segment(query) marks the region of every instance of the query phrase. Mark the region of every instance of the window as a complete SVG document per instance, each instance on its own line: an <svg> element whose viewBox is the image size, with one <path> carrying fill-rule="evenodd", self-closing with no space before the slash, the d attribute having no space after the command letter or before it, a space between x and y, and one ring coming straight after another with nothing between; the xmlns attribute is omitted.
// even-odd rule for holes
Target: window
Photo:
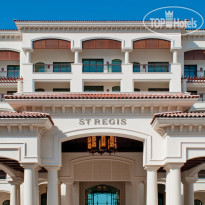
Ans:
<svg viewBox="0 0 205 205"><path fill-rule="evenodd" d="M10 200L7 200L3 202L2 205L10 205Z"/></svg>
<svg viewBox="0 0 205 205"><path fill-rule="evenodd" d="M112 88L112 92L120 92L120 86L115 86L113 87Z"/></svg>
<svg viewBox="0 0 205 205"><path fill-rule="evenodd" d="M165 92L169 91L169 88L148 88L148 91L153 92L159 91L160 92Z"/></svg>
<svg viewBox="0 0 205 205"><path fill-rule="evenodd" d="M71 72L71 63L69 62L53 62L53 72Z"/></svg>
<svg viewBox="0 0 205 205"><path fill-rule="evenodd" d="M112 72L121 72L121 67L122 61L118 59L114 59L113 61L112 59Z"/></svg>
<svg viewBox="0 0 205 205"><path fill-rule="evenodd" d="M47 205L47 193L43 193L45 194L41 194L41 205Z"/></svg>
<svg viewBox="0 0 205 205"><path fill-rule="evenodd" d="M84 86L84 92L103 92L104 90L104 86Z"/></svg>
<svg viewBox="0 0 205 205"><path fill-rule="evenodd" d="M2 170L0 170L0 179L6 179L6 175L8 175Z"/></svg>
<svg viewBox="0 0 205 205"><path fill-rule="evenodd" d="M120 190L112 186L104 185L99 185L92 187L85 190L85 204L88 205L119 205L120 203Z"/></svg>
<svg viewBox="0 0 205 205"><path fill-rule="evenodd" d="M148 72L169 72L169 62L148 62Z"/></svg>
<svg viewBox="0 0 205 205"><path fill-rule="evenodd" d="M104 64L103 59L84 59L82 60L83 66L83 72L103 72L104 70Z"/></svg>
<svg viewBox="0 0 205 205"><path fill-rule="evenodd" d="M186 91L188 92L192 95L197 95L197 91Z"/></svg>
<svg viewBox="0 0 205 205"><path fill-rule="evenodd" d="M34 72L45 72L45 64L41 62L39 62L35 64L34 67Z"/></svg>
<svg viewBox="0 0 205 205"><path fill-rule="evenodd" d="M198 178L203 178L204 180L205 176L205 170L202 170L198 172Z"/></svg>
<svg viewBox="0 0 205 205"><path fill-rule="evenodd" d="M194 205L202 205L202 201L198 200L194 200Z"/></svg>
<svg viewBox="0 0 205 205"><path fill-rule="evenodd" d="M7 95L12 95L18 91L7 91Z"/></svg>
<svg viewBox="0 0 205 205"><path fill-rule="evenodd" d="M163 205L164 203L164 197L163 193L158 193L158 205Z"/></svg>
<svg viewBox="0 0 205 205"><path fill-rule="evenodd" d="M133 65L133 72L140 72L140 64L138 62L134 62Z"/></svg>
<svg viewBox="0 0 205 205"><path fill-rule="evenodd" d="M184 65L184 76L187 77L196 77L197 75L197 65Z"/></svg>
<svg viewBox="0 0 205 205"><path fill-rule="evenodd" d="M19 76L19 65L8 65L7 68L7 77L14 78L18 78Z"/></svg>
<svg viewBox="0 0 205 205"><path fill-rule="evenodd" d="M134 92L140 92L140 89L138 88L134 88Z"/></svg>
<svg viewBox="0 0 205 205"><path fill-rule="evenodd" d="M44 92L45 90L41 88L39 88L34 90L37 92Z"/></svg>
<svg viewBox="0 0 205 205"><path fill-rule="evenodd" d="M53 92L70 92L70 88L53 88Z"/></svg>

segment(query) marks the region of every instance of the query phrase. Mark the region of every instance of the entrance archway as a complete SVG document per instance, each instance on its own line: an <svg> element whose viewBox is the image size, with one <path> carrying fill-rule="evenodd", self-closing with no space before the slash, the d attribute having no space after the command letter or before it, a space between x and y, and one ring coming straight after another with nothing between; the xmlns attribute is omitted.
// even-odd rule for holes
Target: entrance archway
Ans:
<svg viewBox="0 0 205 205"><path fill-rule="evenodd" d="M120 190L112 186L107 185L103 184L99 185L97 185L86 189L85 194L86 205L119 205L120 203Z"/></svg>

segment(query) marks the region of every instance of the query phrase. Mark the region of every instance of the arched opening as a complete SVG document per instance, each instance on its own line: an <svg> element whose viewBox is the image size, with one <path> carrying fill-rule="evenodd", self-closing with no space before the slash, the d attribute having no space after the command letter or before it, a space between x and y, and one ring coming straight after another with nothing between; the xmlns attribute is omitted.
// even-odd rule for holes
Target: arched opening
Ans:
<svg viewBox="0 0 205 205"><path fill-rule="evenodd" d="M1 204L4 205L10 205L10 200L6 200Z"/></svg>
<svg viewBox="0 0 205 205"><path fill-rule="evenodd" d="M33 41L33 48L36 49L69 49L71 48L71 44L70 41L58 39L43 39L39 40Z"/></svg>
<svg viewBox="0 0 205 205"><path fill-rule="evenodd" d="M45 63L41 62L39 62L35 64L34 67L34 72L45 72Z"/></svg>
<svg viewBox="0 0 205 205"><path fill-rule="evenodd" d="M74 61L74 54L71 50L71 42L67 40L48 38L50 39L42 39L33 41L33 47L34 51L31 54L31 61L34 65L34 72L38 73L39 72L46 72L50 73L57 72L71 72L71 65ZM39 62L43 62L44 63L39 63Z"/></svg>
<svg viewBox="0 0 205 205"><path fill-rule="evenodd" d="M202 201L201 201L197 199L195 200L194 201L194 205L202 205Z"/></svg>
<svg viewBox="0 0 205 205"><path fill-rule="evenodd" d="M19 69L20 53L15 51L3 50L1 50L0 53L0 64L2 64L1 69L1 77L6 77L6 76L10 78L18 78L19 76ZM5 67L6 65L6 69Z"/></svg>
<svg viewBox="0 0 205 205"><path fill-rule="evenodd" d="M111 186L104 184L99 184L101 185L94 186L87 189L86 188L85 195L85 199L86 205L98 205L100 204L105 205L103 204L110 205L119 205L120 203L120 190L112 186Z"/></svg>
<svg viewBox="0 0 205 205"><path fill-rule="evenodd" d="M35 89L35 92L44 92L46 90L42 88L37 88L39 89Z"/></svg>
<svg viewBox="0 0 205 205"><path fill-rule="evenodd" d="M124 55L121 51L121 41L116 40L112 39L89 39L91 40L86 40L82 42L82 46L83 50L80 55L82 60L83 66L83 72L121 72L121 65L115 65L120 63L114 61L114 68L112 64L113 56L116 56L113 58L116 58L122 61L124 59Z"/></svg>
<svg viewBox="0 0 205 205"><path fill-rule="evenodd" d="M77 182L68 186L68 190L75 190L76 197L79 197L80 204L87 204L92 205L97 204L118 204L122 205L129 204L132 196L128 197L130 188L135 190L136 184L131 184L131 179L135 178L135 174L139 173L142 178L146 179L146 172L143 166L143 142L137 140L133 134L133 139L121 135L105 134L103 136L98 133L96 136L91 135L87 137L85 136L77 136L78 138L71 137L71 140L62 142L62 166L59 175L65 178L73 178ZM121 119L113 119L108 123L121 123ZM101 192L96 189L99 186L107 186ZM144 180L139 189L144 193ZM109 186L118 189L114 192L110 191ZM102 123L101 120L96 119L95 123Z"/></svg>
<svg viewBox="0 0 205 205"><path fill-rule="evenodd" d="M0 178L1 180L4 179L2 180L6 179L6 174L7 176L6 172L5 172L2 170L0 170Z"/></svg>
<svg viewBox="0 0 205 205"><path fill-rule="evenodd" d="M133 62L133 72L140 72L140 63L138 62Z"/></svg>
<svg viewBox="0 0 205 205"><path fill-rule="evenodd" d="M109 39L90 39L92 40L87 40L83 41L82 45L83 49L121 49L121 41Z"/></svg>
<svg viewBox="0 0 205 205"><path fill-rule="evenodd" d="M112 88L112 92L120 92L120 86L113 86Z"/></svg>
<svg viewBox="0 0 205 205"><path fill-rule="evenodd" d="M122 61L119 59L113 59L112 62L112 72L121 72L121 67Z"/></svg>

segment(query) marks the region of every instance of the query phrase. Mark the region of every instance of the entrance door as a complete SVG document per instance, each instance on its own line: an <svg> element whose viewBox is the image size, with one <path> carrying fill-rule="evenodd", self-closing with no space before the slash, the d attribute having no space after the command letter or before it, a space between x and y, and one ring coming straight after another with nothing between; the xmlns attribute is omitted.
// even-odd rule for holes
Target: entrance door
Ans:
<svg viewBox="0 0 205 205"><path fill-rule="evenodd" d="M86 188L85 197L85 205L120 205L120 191L116 188L112 186L106 185L98 185L96 186L91 187L87 189Z"/></svg>

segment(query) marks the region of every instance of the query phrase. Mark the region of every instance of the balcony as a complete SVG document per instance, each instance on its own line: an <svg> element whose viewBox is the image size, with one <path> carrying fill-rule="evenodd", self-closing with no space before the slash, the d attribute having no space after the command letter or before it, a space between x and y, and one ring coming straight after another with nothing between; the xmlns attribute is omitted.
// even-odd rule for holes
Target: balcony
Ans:
<svg viewBox="0 0 205 205"><path fill-rule="evenodd" d="M139 73L154 72L160 73L163 72L163 73L166 72L170 72L171 64L151 64L153 63L149 64L143 64L133 63L133 71L134 73L138 73L139 71Z"/></svg>
<svg viewBox="0 0 205 205"><path fill-rule="evenodd" d="M71 71L71 63L63 63L57 64L59 63L51 64L44 64L38 63L33 65L33 72L36 73L70 73Z"/></svg>
<svg viewBox="0 0 205 205"><path fill-rule="evenodd" d="M8 70L6 71L0 71L0 77L8 78L13 79L19 78L19 70Z"/></svg>
<svg viewBox="0 0 205 205"><path fill-rule="evenodd" d="M85 73L120 73L122 71L121 64L122 63L116 64L112 64L106 63L108 64L83 64L82 72Z"/></svg>

